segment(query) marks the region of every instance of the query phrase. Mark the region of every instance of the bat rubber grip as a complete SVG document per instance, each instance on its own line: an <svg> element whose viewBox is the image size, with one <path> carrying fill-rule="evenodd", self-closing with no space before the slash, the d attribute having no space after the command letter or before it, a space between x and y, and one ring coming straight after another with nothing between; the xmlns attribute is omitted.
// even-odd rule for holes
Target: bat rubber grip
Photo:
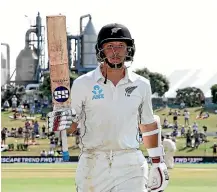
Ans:
<svg viewBox="0 0 217 192"><path fill-rule="evenodd" d="M62 149L63 153L62 151L63 161L68 161L69 159L68 146L67 139L67 135L66 130L62 130L64 131L61 131L62 145Z"/></svg>
<svg viewBox="0 0 217 192"><path fill-rule="evenodd" d="M63 161L69 161L69 155L68 151L63 151L62 153Z"/></svg>

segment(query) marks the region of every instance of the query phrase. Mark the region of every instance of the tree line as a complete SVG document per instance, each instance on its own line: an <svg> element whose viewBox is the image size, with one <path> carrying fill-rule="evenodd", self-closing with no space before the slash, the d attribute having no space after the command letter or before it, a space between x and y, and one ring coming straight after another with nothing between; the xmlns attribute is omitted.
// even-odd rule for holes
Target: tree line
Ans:
<svg viewBox="0 0 217 192"><path fill-rule="evenodd" d="M152 72L146 68L141 68L143 69L138 69L134 71L135 73L144 77L150 80L150 82L152 89L152 94L154 94L158 96L158 97L162 97L169 89L170 87L170 83L166 76L160 73L154 72ZM188 87L176 90L176 103L179 103L184 102L187 106L191 107L196 106L200 106L202 101L203 103L205 99L205 98L204 94L202 90L196 87ZM4 93L2 90L2 103L6 100L12 97L12 95L18 95L18 98L19 97L24 94L24 90L22 86L22 88L10 86L9 89L4 90ZM42 93L45 96L49 96L47 97L51 98L51 90L50 77L48 73L46 76L45 74L43 81L40 86L39 89ZM212 102L217 104L217 84L215 84L210 88L211 90L212 98ZM78 74L74 72L70 72L70 85L72 86L74 80L79 76Z"/></svg>
<svg viewBox="0 0 217 192"><path fill-rule="evenodd" d="M166 76L160 73L154 72L152 72L146 68L141 68L143 69L138 69L134 71L135 73L144 77L150 80L150 82L152 89L152 94L156 94L159 97L161 97L168 91L170 87L170 83ZM176 102L178 103L185 102L186 105L190 107L193 106L197 106L201 104L201 102L203 102L205 98L203 91L201 89L194 87L185 87L187 88L178 89L176 92ZM50 80L49 76L45 76L43 83L40 88L41 92L43 90L45 95L51 95ZM216 84L211 87L212 99L213 103L217 103L217 84ZM70 76L70 82L72 86L73 81L79 76L75 73L71 73Z"/></svg>

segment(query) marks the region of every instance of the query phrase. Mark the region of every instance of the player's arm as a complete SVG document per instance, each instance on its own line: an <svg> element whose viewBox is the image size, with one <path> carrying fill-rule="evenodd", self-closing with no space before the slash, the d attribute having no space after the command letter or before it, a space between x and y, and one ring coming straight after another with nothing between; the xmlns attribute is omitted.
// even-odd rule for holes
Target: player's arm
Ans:
<svg viewBox="0 0 217 192"><path fill-rule="evenodd" d="M155 132L158 129L157 126L156 122L152 122L154 123L143 125L145 124L140 124L140 129L142 133L144 138L143 142L146 149L150 149L155 148L159 146L158 135L160 133L156 133ZM151 135L149 134L154 132L155 134ZM158 155L157 157L159 157Z"/></svg>
<svg viewBox="0 0 217 192"><path fill-rule="evenodd" d="M146 89L145 94L143 98L143 101L140 108L140 123L139 127L142 134L144 146L147 150L150 158L157 159L159 160L160 157L164 155L163 146L162 148L161 141L161 130L158 125L157 122L156 117L154 117L152 106L151 95L152 95L150 83L148 83L145 88Z"/></svg>
<svg viewBox="0 0 217 192"><path fill-rule="evenodd" d="M153 115L152 103L151 98L152 93L151 90L150 82L146 84L145 91L142 104L140 108L140 123L139 127L142 134L144 146L145 146L148 152L148 154L151 159L152 166L151 166L149 174L148 186L151 192L157 192L164 191L168 184L169 178L167 168L165 163L164 162L163 158L164 154L164 150L162 145L161 142L161 125L159 116L155 115Z"/></svg>
<svg viewBox="0 0 217 192"><path fill-rule="evenodd" d="M85 96L84 89L85 91L84 84L80 83L82 82L78 80L75 80L72 86L71 91L71 109L74 109L76 113L76 117L73 121L71 127L68 131L68 132L73 133L76 131L78 124L82 117L84 112L83 109L84 111Z"/></svg>

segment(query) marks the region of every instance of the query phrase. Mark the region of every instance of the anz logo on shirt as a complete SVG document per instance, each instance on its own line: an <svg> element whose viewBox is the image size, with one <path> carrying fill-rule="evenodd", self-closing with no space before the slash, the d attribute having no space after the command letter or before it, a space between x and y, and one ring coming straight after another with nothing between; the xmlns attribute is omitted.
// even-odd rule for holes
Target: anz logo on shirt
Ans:
<svg viewBox="0 0 217 192"><path fill-rule="evenodd" d="M93 95L92 100L99 99L104 99L104 96L103 91L100 87L99 85L95 85L93 88L93 92L92 90Z"/></svg>

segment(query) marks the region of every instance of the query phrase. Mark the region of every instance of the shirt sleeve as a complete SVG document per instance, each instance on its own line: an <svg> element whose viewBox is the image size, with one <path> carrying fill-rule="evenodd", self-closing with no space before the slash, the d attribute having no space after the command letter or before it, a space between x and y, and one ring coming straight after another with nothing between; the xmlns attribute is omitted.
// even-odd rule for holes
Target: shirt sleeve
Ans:
<svg viewBox="0 0 217 192"><path fill-rule="evenodd" d="M71 108L75 110L77 115L79 121L82 117L84 112L85 100L84 84L79 80L76 79L73 83L71 90Z"/></svg>
<svg viewBox="0 0 217 192"><path fill-rule="evenodd" d="M144 86L145 91L142 102L140 108L140 124L141 124L145 125L150 124L155 122L154 117L152 106L152 97L151 99L152 92L151 88L150 81L147 81L147 82Z"/></svg>

